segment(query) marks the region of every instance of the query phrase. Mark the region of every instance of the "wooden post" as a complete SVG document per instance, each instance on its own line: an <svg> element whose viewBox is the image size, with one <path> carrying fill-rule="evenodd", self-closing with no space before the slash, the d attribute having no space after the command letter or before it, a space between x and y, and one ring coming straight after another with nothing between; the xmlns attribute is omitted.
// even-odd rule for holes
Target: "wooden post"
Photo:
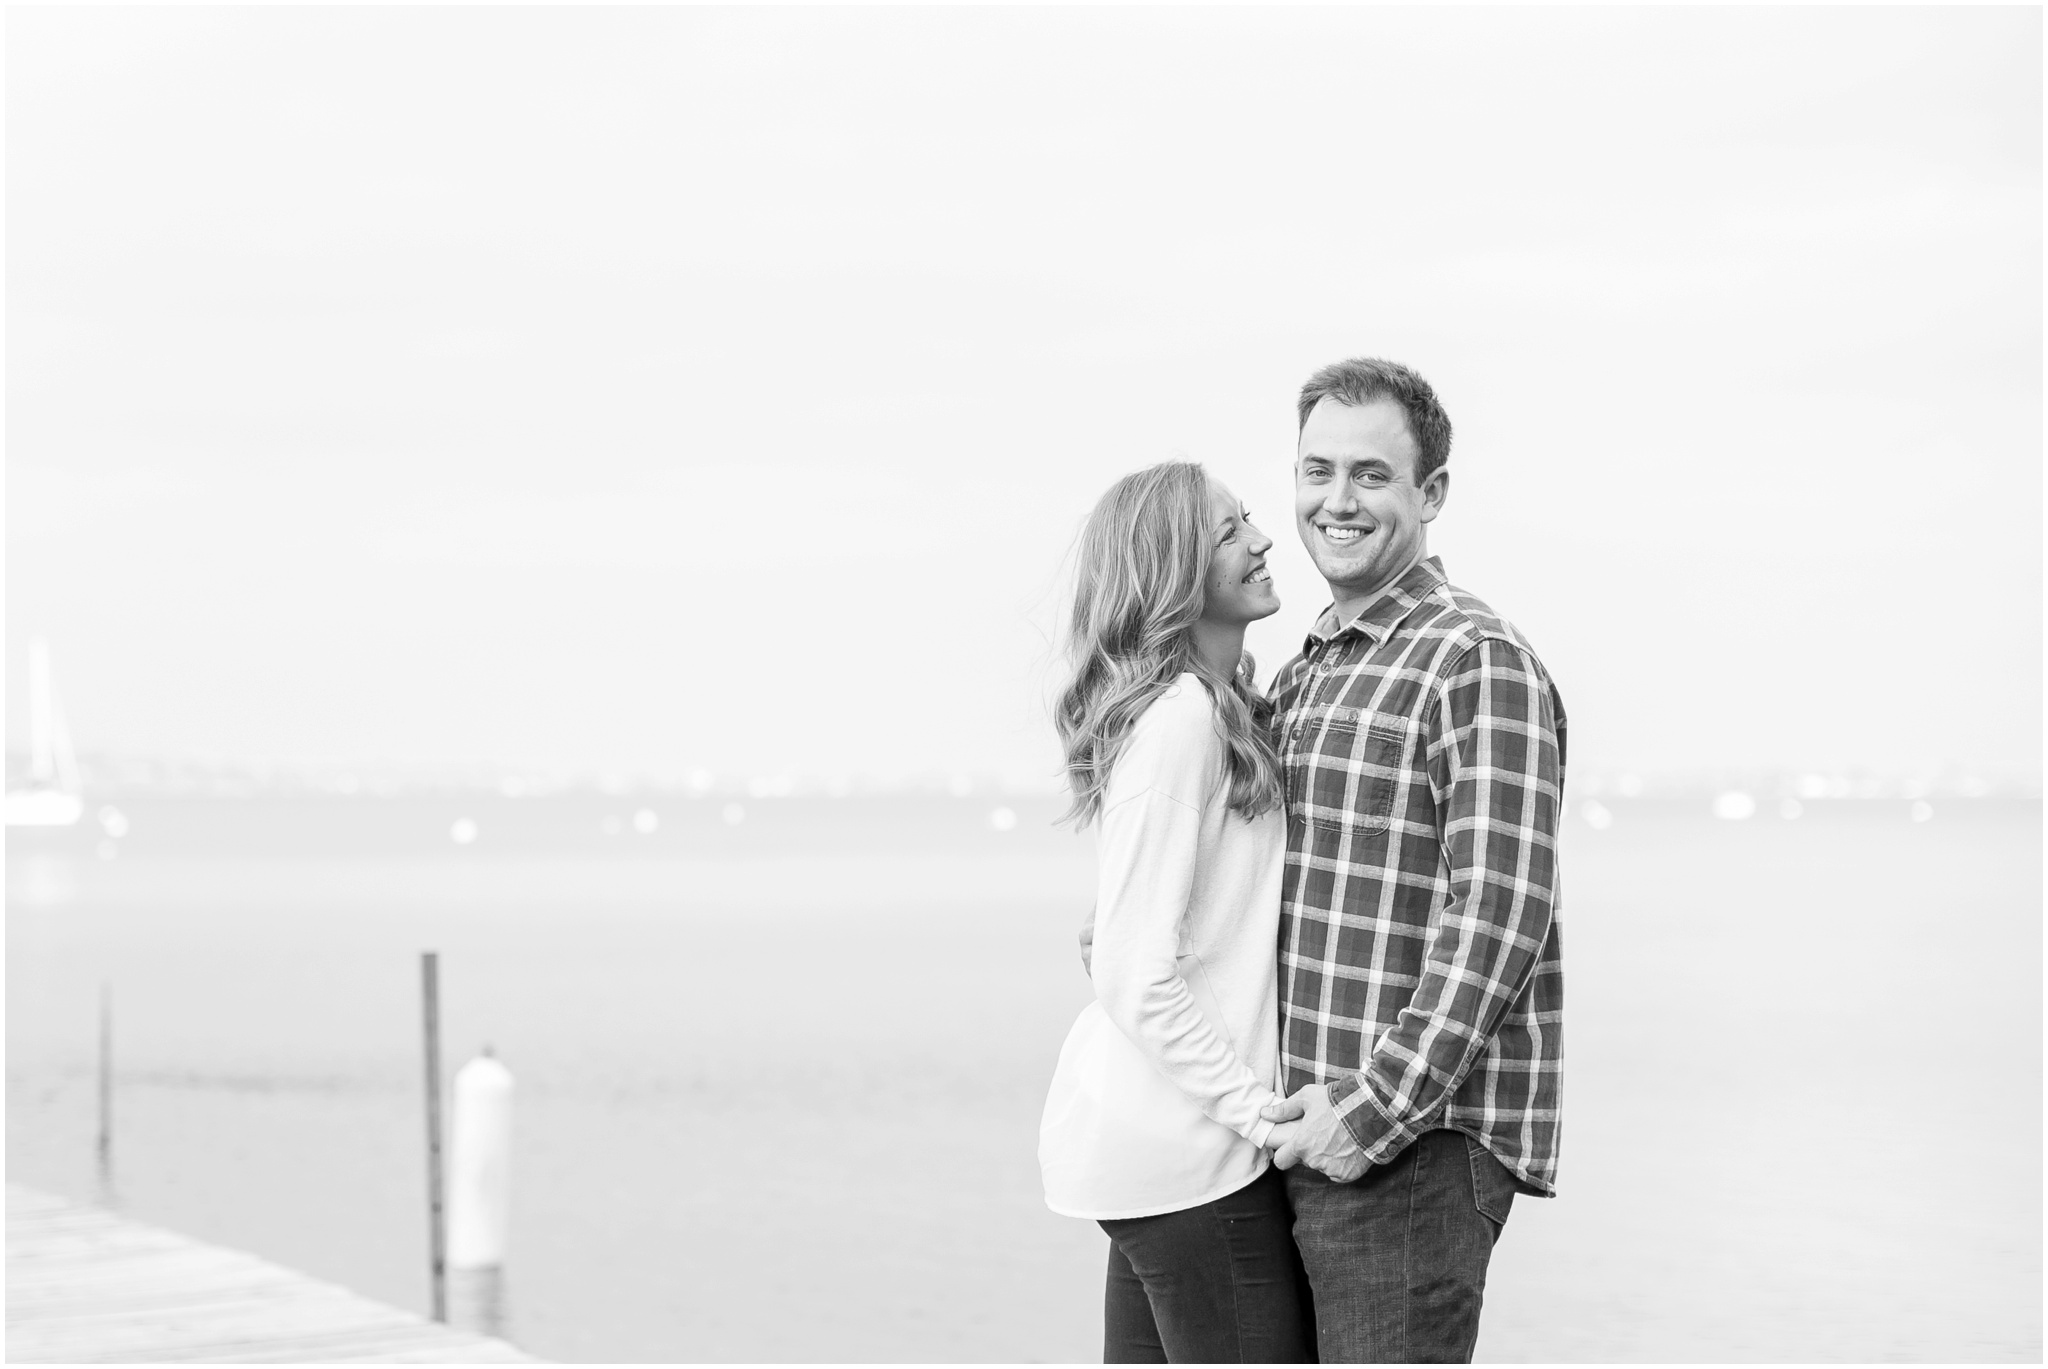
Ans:
<svg viewBox="0 0 2048 1369"><path fill-rule="evenodd" d="M438 1322L447 1322L440 1063L438 985L438 955L430 951L422 954L429 1211L432 1318Z"/></svg>
<svg viewBox="0 0 2048 1369"><path fill-rule="evenodd" d="M110 985L103 981L100 996L98 1070L97 1086L98 1124L96 1143L96 1166L100 1191L103 1200L111 1204L113 1192L112 1113L112 1038Z"/></svg>

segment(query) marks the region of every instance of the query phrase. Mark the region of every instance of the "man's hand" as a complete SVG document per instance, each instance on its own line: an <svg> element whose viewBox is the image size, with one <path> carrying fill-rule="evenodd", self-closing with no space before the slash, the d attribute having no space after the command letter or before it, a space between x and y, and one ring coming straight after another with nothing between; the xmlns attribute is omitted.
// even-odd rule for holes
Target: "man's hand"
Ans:
<svg viewBox="0 0 2048 1369"><path fill-rule="evenodd" d="M1335 1112L1324 1084L1312 1084L1303 1088L1287 1099L1262 1109L1262 1118L1277 1123L1267 1140L1268 1147L1275 1148L1275 1164L1283 1171L1303 1162L1336 1182L1347 1183L1362 1177L1370 1166L1354 1139Z"/></svg>

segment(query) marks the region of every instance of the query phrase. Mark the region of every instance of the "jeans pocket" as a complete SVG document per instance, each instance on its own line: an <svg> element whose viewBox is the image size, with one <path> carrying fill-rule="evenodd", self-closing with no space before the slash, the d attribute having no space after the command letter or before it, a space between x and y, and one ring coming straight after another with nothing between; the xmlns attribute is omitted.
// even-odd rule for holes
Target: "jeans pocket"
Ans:
<svg viewBox="0 0 2048 1369"><path fill-rule="evenodd" d="M1508 1170L1487 1148L1474 1138L1466 1136L1475 1209L1493 1224L1497 1236L1508 1217L1516 1191L1514 1180Z"/></svg>

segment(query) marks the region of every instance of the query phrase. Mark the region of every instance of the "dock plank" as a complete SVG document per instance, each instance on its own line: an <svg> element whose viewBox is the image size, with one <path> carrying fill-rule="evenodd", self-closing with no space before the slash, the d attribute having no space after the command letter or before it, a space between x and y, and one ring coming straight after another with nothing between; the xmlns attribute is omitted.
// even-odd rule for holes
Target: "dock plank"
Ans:
<svg viewBox="0 0 2048 1369"><path fill-rule="evenodd" d="M10 1183L7 1187L7 1271L6 1358L11 1362L378 1363L491 1363L536 1362L506 1342L450 1328L250 1255L187 1238L92 1207Z"/></svg>

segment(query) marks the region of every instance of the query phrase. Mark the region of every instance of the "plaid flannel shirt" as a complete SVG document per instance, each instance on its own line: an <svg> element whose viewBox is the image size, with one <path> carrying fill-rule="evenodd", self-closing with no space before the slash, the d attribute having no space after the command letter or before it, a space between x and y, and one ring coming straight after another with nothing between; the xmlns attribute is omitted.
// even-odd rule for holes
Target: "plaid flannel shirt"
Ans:
<svg viewBox="0 0 2048 1369"><path fill-rule="evenodd" d="M1370 1162L1385 1163L1426 1130L1444 1127L1474 1136L1533 1192L1553 1194L1559 1133L1562 986L1555 859L1567 727L1561 699L1527 640L1483 603L1447 583L1439 559L1421 561L1347 625L1327 609L1298 657L1280 669L1272 688L1289 823L1279 956L1285 1090L1327 1082L1334 1107Z"/></svg>

